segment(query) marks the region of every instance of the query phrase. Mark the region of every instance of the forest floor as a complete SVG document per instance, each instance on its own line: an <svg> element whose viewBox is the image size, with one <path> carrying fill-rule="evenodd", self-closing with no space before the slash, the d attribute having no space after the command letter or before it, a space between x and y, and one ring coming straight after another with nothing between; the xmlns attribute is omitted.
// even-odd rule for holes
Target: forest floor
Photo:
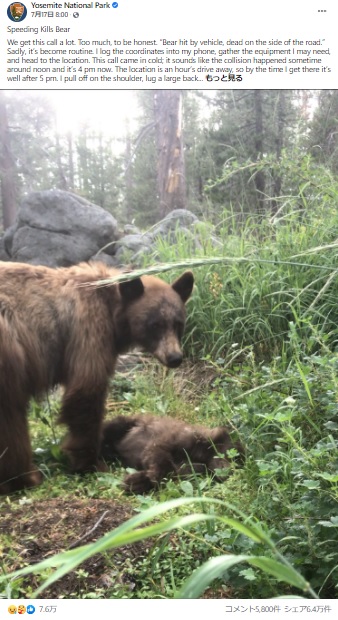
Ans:
<svg viewBox="0 0 338 620"><path fill-rule="evenodd" d="M34 564L56 554L96 540L103 535L117 527L132 516L132 509L130 505L111 500L88 499L67 499L60 498L41 500L22 505L12 504L8 507L6 514L0 517L0 532L7 542L3 544L2 551L3 556L9 555L12 559L11 570L17 570L27 563ZM72 571L44 591L44 599L80 597L82 591L91 592L107 590L115 578L126 587L131 589L136 585L122 574L117 576L112 573L108 555L95 555L83 563L79 571ZM145 555L152 543L145 541L122 547L114 552L114 562L125 566L132 563L135 559ZM28 576L22 581L21 588L37 589L40 581L34 576Z"/></svg>
<svg viewBox="0 0 338 620"><path fill-rule="evenodd" d="M60 392L52 393L43 403L31 403L30 426L35 459L45 479L40 486L0 499L0 568L7 581L1 581L0 598L31 598L39 587L45 598L121 598L150 599L184 597L184 586L205 563L221 557L226 566L212 581L205 582L192 598L266 598L297 595L335 598L337 590L337 495L338 491L336 434L338 430L338 352L313 353L303 361L275 357L269 363L259 360L251 350L239 354L231 367L225 360L185 361L180 369L169 372L141 355L124 359L111 383L105 416L144 414L164 415L209 427L229 426L247 450L244 467L231 466L223 482L217 482L208 476L193 476L188 480L165 480L157 490L145 495L127 495L121 486L126 470L113 464L109 471L83 475L71 475L61 447L65 429L56 423L60 404ZM52 581L57 562L54 555L70 551L72 559L59 579ZM11 572L45 561L40 571L13 579ZM109 536L108 545L97 552L103 536ZM81 550L87 545L92 555L84 557ZM115 529L123 524L123 535ZM79 561L72 562L77 552Z"/></svg>
<svg viewBox="0 0 338 620"><path fill-rule="evenodd" d="M126 496L118 486L125 473L125 469L112 467L110 472L83 476L69 476L66 463L59 446L64 429L56 425L60 394L56 392L43 404L34 404L31 413L31 427L34 450L46 480L41 486L0 499L0 555L3 571L8 573L49 558L56 554L93 542L131 518L135 513L156 501L176 497L182 494L179 484L172 481L162 485L160 492L153 492L147 497ZM107 402L108 416L120 413L150 413L172 415L193 423L198 412L196 405L202 394L206 393L215 375L214 371L204 365L185 364L182 370L168 377L168 372L139 356L126 356L122 360L112 383L112 389ZM43 591L44 598L102 598L118 596L151 598L166 595L166 588L155 577L153 585L141 583L142 575L147 568L148 556L153 556L156 542L152 538L93 556ZM10 598L29 597L41 585L41 576L30 575L19 580L10 592ZM204 597L229 597L230 589L217 588L205 590ZM178 532L171 532L170 545L176 555L181 548ZM154 380L149 389L149 372ZM136 564L140 567L135 571Z"/></svg>

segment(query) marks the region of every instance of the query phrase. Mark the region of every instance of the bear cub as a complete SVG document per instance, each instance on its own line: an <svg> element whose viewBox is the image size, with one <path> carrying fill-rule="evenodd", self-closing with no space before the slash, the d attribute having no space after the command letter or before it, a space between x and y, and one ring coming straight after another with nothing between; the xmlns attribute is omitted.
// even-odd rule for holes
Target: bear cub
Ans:
<svg viewBox="0 0 338 620"><path fill-rule="evenodd" d="M219 427L211 429L202 426L185 424L185 422L168 417L160 417L149 415L138 415L134 416L118 416L103 425L103 435L101 447L101 457L108 462L119 460L126 467L131 467L140 471L128 475L124 478L123 487L127 492L144 493L158 486L163 478L170 476L186 478L194 472L198 474L214 473L218 469L230 468L230 462L227 457L227 451L233 448L237 450L239 459L243 456L243 449L239 442L233 442L226 427ZM223 480L215 474L216 479Z"/></svg>

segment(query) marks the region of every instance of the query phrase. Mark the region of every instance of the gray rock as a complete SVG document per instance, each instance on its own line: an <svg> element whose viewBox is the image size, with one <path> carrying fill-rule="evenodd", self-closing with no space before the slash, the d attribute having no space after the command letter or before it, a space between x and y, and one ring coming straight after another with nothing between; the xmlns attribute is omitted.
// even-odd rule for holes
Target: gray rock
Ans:
<svg viewBox="0 0 338 620"><path fill-rule="evenodd" d="M119 264L117 259L116 256L112 256L108 254L105 252L100 252L99 254L95 254L91 257L90 258L91 261L96 261L101 262L105 264L110 267L118 267Z"/></svg>
<svg viewBox="0 0 338 620"><path fill-rule="evenodd" d="M172 245L177 244L183 237L188 243L189 251L193 252L202 248L205 240L212 243L216 250L222 246L221 242L213 234L213 228L207 224L198 219L196 215L185 209L177 209L168 214L165 218L156 224L144 234L135 234L127 235L121 239L116 243L116 258L120 266L130 264L136 266L140 266L145 255L151 253L153 261L160 260L156 249L156 244L159 239L164 239Z"/></svg>
<svg viewBox="0 0 338 620"><path fill-rule="evenodd" d="M4 240L4 236L3 234L0 238L0 261L6 261L10 260L10 257L8 253L6 252Z"/></svg>
<svg viewBox="0 0 338 620"><path fill-rule="evenodd" d="M152 239L148 234L130 234L123 237L116 243L116 257L120 265L124 265L134 261L134 258L137 254L138 258L145 253L151 251Z"/></svg>
<svg viewBox="0 0 338 620"><path fill-rule="evenodd" d="M182 227L186 228L192 226L192 227L199 222L198 218L193 213L188 210L184 209L176 209L169 213L164 219L159 222L151 229L150 233L153 238L158 235L162 236L166 236L169 231L174 231Z"/></svg>
<svg viewBox="0 0 338 620"><path fill-rule="evenodd" d="M10 257L11 255L11 251L13 242L13 238L17 227L17 225L15 224L6 229L3 239L4 245L5 250Z"/></svg>
<svg viewBox="0 0 338 620"><path fill-rule="evenodd" d="M134 234L141 234L141 232L135 225L131 224L127 224L125 225L124 226L123 231L125 235Z"/></svg>
<svg viewBox="0 0 338 620"><path fill-rule="evenodd" d="M125 235L121 237L115 218L108 212L77 195L59 190L51 190L33 193L25 197L18 212L17 222L8 229L0 240L0 260L10 260L50 266L66 266L89 260L99 260L110 266L141 265L145 255L151 253L154 261L159 259L155 244L161 237L174 246L183 236L188 243L188 247L191 252L201 248L205 242L212 243L217 250L222 244L213 233L213 228L201 221L192 213L185 209L175 209L143 235L134 225L126 225L124 229Z"/></svg>
<svg viewBox="0 0 338 620"><path fill-rule="evenodd" d="M106 245L117 240L119 236L117 223L114 217L103 209L74 194L58 190L50 190L29 194L23 201L19 210L16 224L7 231L5 237L5 246L13 261L18 261L51 266L65 266L88 260ZM107 255L116 250L113 243L107 250Z"/></svg>
<svg viewBox="0 0 338 620"><path fill-rule="evenodd" d="M27 226L20 227L14 236L12 251L12 260L18 262L22 262L53 267L56 266L69 266L89 259L97 249L93 242L87 240L83 237L69 235L31 228Z"/></svg>

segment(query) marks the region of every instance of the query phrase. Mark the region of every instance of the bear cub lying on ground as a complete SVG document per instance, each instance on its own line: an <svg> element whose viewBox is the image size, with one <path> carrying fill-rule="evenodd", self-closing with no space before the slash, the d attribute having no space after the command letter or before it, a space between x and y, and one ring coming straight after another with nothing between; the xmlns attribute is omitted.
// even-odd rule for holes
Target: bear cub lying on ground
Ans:
<svg viewBox="0 0 338 620"><path fill-rule="evenodd" d="M104 424L101 448L101 456L107 461L119 460L124 467L131 467L140 471L127 475L124 479L123 485L126 491L137 493L144 493L159 485L162 479L169 475L184 477L191 475L193 471L199 474L204 474L208 471L213 473L215 470L228 468L231 464L226 455L229 449L235 448L238 452L239 457L243 457L243 449L240 444L232 441L227 427L219 427L211 429L201 426L189 425L182 421L167 417L159 417L148 415L137 415L135 416L119 416Z"/></svg>

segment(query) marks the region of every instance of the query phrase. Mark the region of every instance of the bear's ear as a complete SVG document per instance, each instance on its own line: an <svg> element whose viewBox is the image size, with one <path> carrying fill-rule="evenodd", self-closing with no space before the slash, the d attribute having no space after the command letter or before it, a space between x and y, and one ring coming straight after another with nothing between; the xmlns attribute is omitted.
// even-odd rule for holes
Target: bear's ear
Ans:
<svg viewBox="0 0 338 620"><path fill-rule="evenodd" d="M228 430L224 427L217 427L210 430L209 438L217 449L221 451L224 451L232 447L232 442Z"/></svg>
<svg viewBox="0 0 338 620"><path fill-rule="evenodd" d="M194 281L194 277L191 271L187 271L175 281L172 285L173 290L179 295L184 303L188 300L192 292Z"/></svg>
<svg viewBox="0 0 338 620"><path fill-rule="evenodd" d="M143 295L144 291L144 286L140 278L136 278L119 284L119 289L121 297L124 303L128 304L134 301Z"/></svg>

